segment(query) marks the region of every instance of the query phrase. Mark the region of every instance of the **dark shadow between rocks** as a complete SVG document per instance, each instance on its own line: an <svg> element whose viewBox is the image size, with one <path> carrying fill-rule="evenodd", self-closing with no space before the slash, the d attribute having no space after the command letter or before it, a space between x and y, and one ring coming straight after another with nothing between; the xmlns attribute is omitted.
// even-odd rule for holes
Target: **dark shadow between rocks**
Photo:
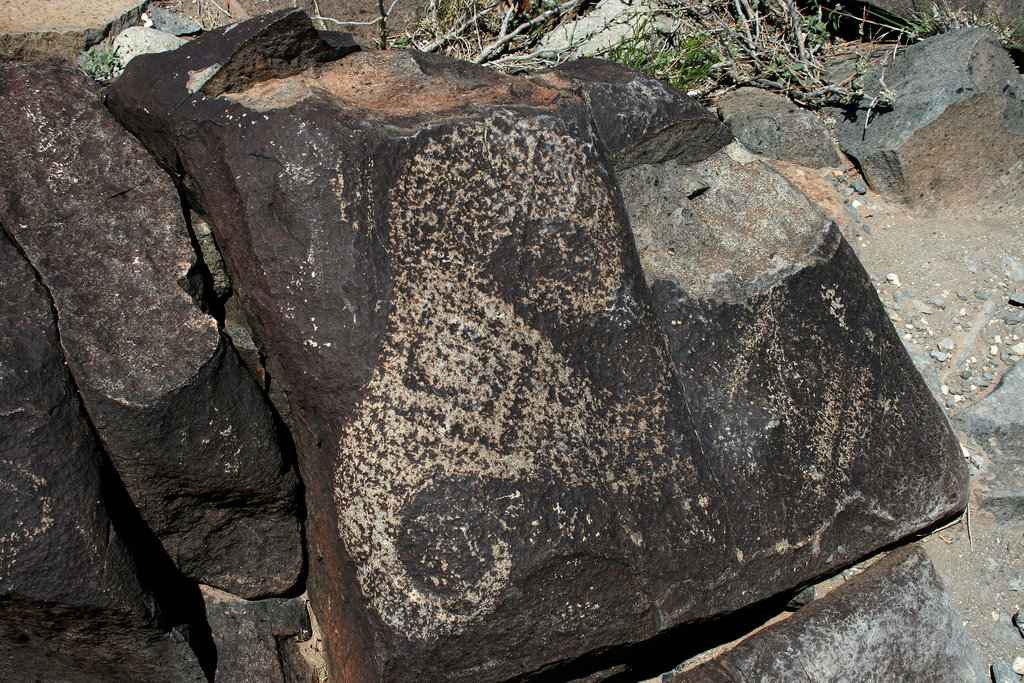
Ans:
<svg viewBox="0 0 1024 683"><path fill-rule="evenodd" d="M104 456L101 466L101 483L104 499L112 524L129 549L136 564L141 585L156 598L160 624L165 628L176 625L184 626L184 635L208 680L214 681L217 661L217 654L210 626L206 619L205 604L198 585L181 574L157 538L144 522L108 458Z"/></svg>

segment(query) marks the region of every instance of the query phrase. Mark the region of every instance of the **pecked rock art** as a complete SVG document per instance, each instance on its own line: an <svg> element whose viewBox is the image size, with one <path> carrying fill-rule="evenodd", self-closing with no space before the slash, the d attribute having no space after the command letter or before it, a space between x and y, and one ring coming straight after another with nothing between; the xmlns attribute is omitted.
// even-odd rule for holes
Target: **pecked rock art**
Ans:
<svg viewBox="0 0 1024 683"><path fill-rule="evenodd" d="M601 80L601 69L516 77L416 52L357 52L325 59L299 12L284 12L206 35L173 53L134 61L109 94L109 107L168 168L182 170L182 189L208 220L272 376L284 387L291 408L309 512L310 599L338 680L505 680L728 612L814 579L955 512L963 503L962 464L947 426L923 390L891 405L901 419L886 418L885 397L848 404L867 414L850 420L844 383L873 378L890 347L872 346L842 356L852 367L844 375L813 370L814 360L761 349L786 349L789 326L830 327L816 337L828 353L845 326L868 338L888 326L830 222L800 216L799 193L781 192L775 227L756 223L765 206L728 204L742 170L721 163L728 138L714 119L676 97L678 109L601 118L576 86ZM684 239L677 245L647 238L623 195L631 173L656 173L658 164L709 164L673 180L686 203L651 205L651 219L668 213ZM290 33L302 34L306 52L231 89L186 86L199 72L240 72L229 56L285 43ZM734 213L736 222L753 221L754 246L715 251L716 240L743 238L723 217ZM666 160L641 138L664 135L690 150ZM661 286L651 278L651 243L665 253ZM829 395L837 399L824 420L804 403ZM923 424L887 451L883 439L917 420ZM785 447L808 432L817 436L790 458ZM610 160L611 144L627 149L618 176ZM683 287L708 276L715 286L703 293ZM909 482L917 493L909 504L893 491ZM806 455L828 486L799 469ZM852 433L846 425L878 427L880 436ZM805 276L806 306L790 291ZM770 266L744 261L762 248ZM771 402L792 384L788 404ZM691 265L668 258L679 247ZM757 387L766 378L781 378L765 392Z"/></svg>

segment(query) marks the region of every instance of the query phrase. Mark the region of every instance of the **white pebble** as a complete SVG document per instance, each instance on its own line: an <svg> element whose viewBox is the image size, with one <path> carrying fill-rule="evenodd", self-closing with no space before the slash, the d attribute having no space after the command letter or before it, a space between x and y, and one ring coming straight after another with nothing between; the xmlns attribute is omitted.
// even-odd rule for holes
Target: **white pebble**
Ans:
<svg viewBox="0 0 1024 683"><path fill-rule="evenodd" d="M902 286L901 285L900 281L896 273L890 273L885 277L889 282L898 287Z"/></svg>
<svg viewBox="0 0 1024 683"><path fill-rule="evenodd" d="M1014 660L1011 667L1014 672L1019 675L1024 675L1024 657L1017 656Z"/></svg>
<svg viewBox="0 0 1024 683"><path fill-rule="evenodd" d="M990 355L992 356L996 356L999 354L999 350L997 346L993 345L991 345L989 351Z"/></svg>
<svg viewBox="0 0 1024 683"><path fill-rule="evenodd" d="M949 388L948 386L943 384L942 386L941 384L940 390L943 395L949 395Z"/></svg>
<svg viewBox="0 0 1024 683"><path fill-rule="evenodd" d="M1020 356L1024 356L1024 342L1020 342L1011 347L1011 352L1016 355Z"/></svg>

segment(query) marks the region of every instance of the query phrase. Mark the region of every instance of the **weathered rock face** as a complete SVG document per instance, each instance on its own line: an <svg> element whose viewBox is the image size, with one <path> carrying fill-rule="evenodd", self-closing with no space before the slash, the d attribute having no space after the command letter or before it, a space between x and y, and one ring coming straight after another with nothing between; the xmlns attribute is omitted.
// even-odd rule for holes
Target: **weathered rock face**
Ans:
<svg viewBox="0 0 1024 683"><path fill-rule="evenodd" d="M855 559L965 505L966 477L957 441L893 331L862 267L831 221L779 174L735 143L704 161L687 167L675 162L637 168L619 175L643 267L674 363L683 379L684 396L729 513L729 538L742 580L756 584L783 573L795 584Z"/></svg>
<svg viewBox="0 0 1024 683"><path fill-rule="evenodd" d="M786 97L756 88L744 87L726 95L719 103L719 115L745 147L760 155L796 163L813 168L840 165L839 155L831 138L824 126L813 114L796 106Z"/></svg>
<svg viewBox="0 0 1024 683"><path fill-rule="evenodd" d="M716 659L677 676L671 683L740 683L746 681L778 680L782 681L811 680L815 681L886 680L985 681L989 678L939 576L923 550L915 546L890 554L823 598L803 608L787 620L756 633Z"/></svg>
<svg viewBox="0 0 1024 683"><path fill-rule="evenodd" d="M305 602L299 598L272 598L250 601L210 587L202 587L206 608L206 612L217 648L217 662L216 679L217 683L245 683L252 681L271 683L282 683L296 680L286 676L279 652L282 647L287 647L287 641L310 638L310 621Z"/></svg>
<svg viewBox="0 0 1024 683"><path fill-rule="evenodd" d="M981 504L992 512L1000 522L1013 522L1024 519L1024 364L1018 362L1004 376L999 385L991 394L954 417L954 423L968 434L986 451L987 462L979 476Z"/></svg>
<svg viewBox="0 0 1024 683"><path fill-rule="evenodd" d="M615 63L597 59L582 59L559 66L554 72L569 79L584 91L600 140L616 169L625 169L640 164L658 163L672 158L688 164L703 159L732 140L732 133L712 114L694 99L654 78Z"/></svg>
<svg viewBox="0 0 1024 683"><path fill-rule="evenodd" d="M691 375L687 359L667 353L665 327L651 301L606 150L628 165L661 158L647 139L674 127L623 116L613 125L572 90L583 80L549 73L530 80L414 52L356 52L333 62L293 11L205 36L174 53L136 59L109 94L110 109L171 167L183 170L183 184L207 217L269 369L288 391L309 507L310 596L339 680L501 680L739 607L801 583L954 511L963 504L960 455L940 414L914 392L891 407L921 421L892 448L863 434L864 456L829 438L850 407L829 402L817 430L821 476L794 493L792 481L769 482L782 498L770 512L765 494L754 503L785 536L757 535L740 490L796 470L795 461L756 466L779 452L754 443L752 469L739 466L733 444L718 443L730 415L741 434L755 434L755 413L776 409L741 378L731 384L747 402L734 406L722 390L724 419L710 425L712 405L700 405L700 427L691 416L691 384L713 380ZM864 324L861 336L880 335L872 349L888 351L889 322L842 299L799 309L814 324ZM260 63L261 46L289 44L289 35L305 36L289 61L229 89L208 88L196 74L242 72L232 54ZM809 249L822 260L850 258L822 218L789 250ZM836 386L819 370L811 368L785 419L817 418L819 413L799 402ZM889 435L909 421L859 400L857 423ZM756 264L728 283L738 293L754 281L766 291L798 270L781 263L763 278ZM707 373L725 363L717 346L743 349L711 320L704 329ZM833 294L863 299L864 274L852 266ZM779 352L760 365L748 343L750 381L779 372ZM745 175L713 156L709 176ZM742 310L720 306L723 320L743 324ZM819 300L829 294L811 277L806 286ZM705 112L699 124L721 132L722 124ZM898 487L910 485L914 499L899 501ZM782 235L758 235L756 250ZM855 371L874 381L875 367Z"/></svg>
<svg viewBox="0 0 1024 683"><path fill-rule="evenodd" d="M185 290L197 266L174 187L102 106L92 83L68 64L38 62L9 66L0 72L0 91L13 112L0 123L0 220L38 271L57 308L62 346L93 423L135 505L182 571L189 576L249 597L279 593L293 587L303 566L294 470L283 464L269 407L231 347L218 333L216 321L200 312Z"/></svg>
<svg viewBox="0 0 1024 683"><path fill-rule="evenodd" d="M4 234L0 234L0 482L4 503L0 515L0 666L8 679L205 681L202 671L182 637L159 629L154 598L142 588L133 563L102 502L101 455L61 356L54 313L47 296L27 263Z"/></svg>
<svg viewBox="0 0 1024 683"><path fill-rule="evenodd" d="M883 74L876 71L866 79L865 96L855 110L837 115L840 147L859 164L869 184L878 192L906 203L952 209L965 202L982 203L994 209L1022 206L1024 196L1024 85L1010 57L985 29L962 29L927 39L906 49ZM891 97L881 95L881 75Z"/></svg>
<svg viewBox="0 0 1024 683"><path fill-rule="evenodd" d="M1005 26L1013 28L1018 41L1024 38L1024 3L1020 0L945 0L940 7L944 13L965 15L973 13L980 19L997 22ZM926 18L930 17L933 6L926 6L914 0L871 0L867 4L906 18L912 19L922 15Z"/></svg>

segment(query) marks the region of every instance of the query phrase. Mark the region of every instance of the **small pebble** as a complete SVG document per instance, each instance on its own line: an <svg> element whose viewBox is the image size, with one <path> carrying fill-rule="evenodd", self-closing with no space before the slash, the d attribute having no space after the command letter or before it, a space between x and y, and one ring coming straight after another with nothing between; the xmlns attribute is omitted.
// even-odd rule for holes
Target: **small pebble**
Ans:
<svg viewBox="0 0 1024 683"><path fill-rule="evenodd" d="M941 310L945 310L947 306L947 301L945 297L941 295L935 295L927 299L927 303Z"/></svg>
<svg viewBox="0 0 1024 683"><path fill-rule="evenodd" d="M859 194L862 195L867 194L868 188L865 182L862 178L856 178L851 182L850 187Z"/></svg>
<svg viewBox="0 0 1024 683"><path fill-rule="evenodd" d="M1019 675L1024 674L1024 657L1019 656L1015 658L1011 667L1014 672Z"/></svg>
<svg viewBox="0 0 1024 683"><path fill-rule="evenodd" d="M1009 590L1016 592L1021 590L1021 577L1019 571L1012 571L1008 577L1008 586Z"/></svg>
<svg viewBox="0 0 1024 683"><path fill-rule="evenodd" d="M1013 293L1009 298L1009 303L1018 306L1024 306L1024 292L1020 291Z"/></svg>
<svg viewBox="0 0 1024 683"><path fill-rule="evenodd" d="M999 355L1001 361L1009 363L1013 360L1013 352L1009 349L1003 349Z"/></svg>
<svg viewBox="0 0 1024 683"><path fill-rule="evenodd" d="M930 315L934 314L933 309L921 302L913 299L912 303L913 307L919 312L924 315ZM907 292L906 296L910 297L911 295Z"/></svg>
<svg viewBox="0 0 1024 683"><path fill-rule="evenodd" d="M847 197L854 195L854 191L851 187L847 187L842 190L842 194Z"/></svg>
<svg viewBox="0 0 1024 683"><path fill-rule="evenodd" d="M905 289L904 292L905 296L909 298L915 298L915 294L912 290L908 289Z"/></svg>
<svg viewBox="0 0 1024 683"><path fill-rule="evenodd" d="M1012 346L1011 349L1012 353L1018 356L1024 356L1024 342L1020 342Z"/></svg>
<svg viewBox="0 0 1024 683"><path fill-rule="evenodd" d="M1024 319L1024 312L1019 312L1006 316L1003 321L1008 325L1012 326L1020 324Z"/></svg>
<svg viewBox="0 0 1024 683"><path fill-rule="evenodd" d="M871 232L870 226L865 223L862 223L860 227L861 227L868 236L872 236L872 230Z"/></svg>
<svg viewBox="0 0 1024 683"><path fill-rule="evenodd" d="M903 302L904 298L904 293L900 290L895 290L892 295L894 302L898 304Z"/></svg>
<svg viewBox="0 0 1024 683"><path fill-rule="evenodd" d="M960 299L964 301L967 301L969 297L968 297L967 293L962 291L963 290L959 290L956 292L956 296Z"/></svg>
<svg viewBox="0 0 1024 683"><path fill-rule="evenodd" d="M930 354L931 357L940 362L948 362L951 358L951 354L949 353L937 351L931 351Z"/></svg>
<svg viewBox="0 0 1024 683"><path fill-rule="evenodd" d="M889 273L886 277L887 281L896 286L896 287L900 287L901 285L898 275L894 273Z"/></svg>
<svg viewBox="0 0 1024 683"><path fill-rule="evenodd" d="M846 209L853 219L854 221L859 223L861 219L860 218L857 208L851 205L846 205Z"/></svg>
<svg viewBox="0 0 1024 683"><path fill-rule="evenodd" d="M974 292L974 296L980 300L986 301L990 298L988 293L983 290L978 290Z"/></svg>
<svg viewBox="0 0 1024 683"><path fill-rule="evenodd" d="M947 352L951 352L956 346L952 339L946 337L938 342L937 347L940 351ZM970 377L969 372L968 375L965 379Z"/></svg>
<svg viewBox="0 0 1024 683"><path fill-rule="evenodd" d="M972 376L971 370L968 368L966 368L960 372L960 377L965 380L969 380Z"/></svg>
<svg viewBox="0 0 1024 683"><path fill-rule="evenodd" d="M999 350L997 346L993 345L991 345L989 349L989 354L992 356L996 356L999 354Z"/></svg>

